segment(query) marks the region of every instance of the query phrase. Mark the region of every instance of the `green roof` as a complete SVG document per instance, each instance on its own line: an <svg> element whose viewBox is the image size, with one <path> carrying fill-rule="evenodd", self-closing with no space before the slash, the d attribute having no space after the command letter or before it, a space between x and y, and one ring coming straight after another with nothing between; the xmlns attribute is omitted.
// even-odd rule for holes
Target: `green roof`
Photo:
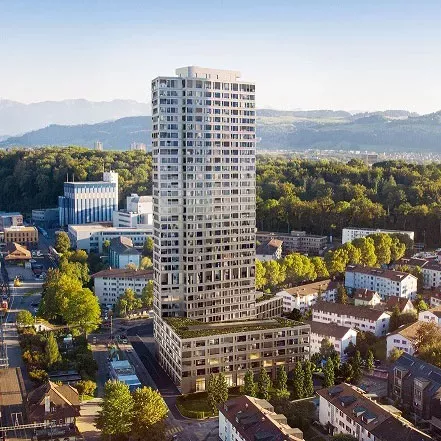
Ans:
<svg viewBox="0 0 441 441"><path fill-rule="evenodd" d="M214 335L222 335L234 333L239 333L255 331L276 329L301 326L305 325L305 323L300 322L278 317L273 319L259 320L246 320L229 322L215 323L204 323L199 321L186 318L172 317L167 317L162 319L176 332L180 338L191 338L204 337Z"/></svg>

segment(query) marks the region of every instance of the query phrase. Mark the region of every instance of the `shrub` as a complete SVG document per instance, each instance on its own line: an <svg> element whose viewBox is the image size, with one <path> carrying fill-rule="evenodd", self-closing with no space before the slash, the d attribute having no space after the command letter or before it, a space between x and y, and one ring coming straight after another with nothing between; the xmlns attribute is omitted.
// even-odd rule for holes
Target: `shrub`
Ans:
<svg viewBox="0 0 441 441"><path fill-rule="evenodd" d="M90 380L80 380L75 386L75 387L80 395L86 395L93 396L97 387L95 382Z"/></svg>
<svg viewBox="0 0 441 441"><path fill-rule="evenodd" d="M29 371L29 375L30 379L38 385L40 385L48 381L49 378L47 372L41 369L37 369Z"/></svg>

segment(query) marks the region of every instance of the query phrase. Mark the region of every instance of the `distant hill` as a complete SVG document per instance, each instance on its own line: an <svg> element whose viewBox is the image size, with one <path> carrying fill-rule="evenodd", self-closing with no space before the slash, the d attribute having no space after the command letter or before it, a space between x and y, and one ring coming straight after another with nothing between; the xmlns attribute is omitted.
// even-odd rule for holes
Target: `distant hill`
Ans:
<svg viewBox="0 0 441 441"><path fill-rule="evenodd" d="M104 149L109 150L120 150L129 148L131 142L142 142L146 144L151 144L150 140L151 134L151 117L147 116L132 117L122 118L115 121L105 122L94 124L86 124L69 126L59 125L51 125L45 128L30 132L21 136L8 138L7 140L0 142L0 147L23 146L43 147L48 145L61 146L76 145L92 148L96 140L103 142Z"/></svg>
<svg viewBox="0 0 441 441"><path fill-rule="evenodd" d="M131 116L150 115L150 105L145 103L141 103L131 100L116 100L105 102L93 102L83 99L56 101L48 101L29 104L25 104L13 101L0 99L0 136L8 135L13 136L19 135L55 124L65 125L90 124Z"/></svg>
<svg viewBox="0 0 441 441"><path fill-rule="evenodd" d="M441 112L425 115L419 115L401 110L352 114L344 111L321 110L303 111L281 111L261 108L257 113L257 134L259 138L258 149L292 149L299 150L312 148L319 149L336 149L386 151L441 152ZM151 124L151 116L132 116L94 124L68 125L59 125L53 124L41 129L28 132L21 136L10 137L0 142L0 147L22 146L39 147L50 145L80 145L93 148L94 141L99 140L103 142L105 149L127 149L132 141L143 142L150 146Z"/></svg>

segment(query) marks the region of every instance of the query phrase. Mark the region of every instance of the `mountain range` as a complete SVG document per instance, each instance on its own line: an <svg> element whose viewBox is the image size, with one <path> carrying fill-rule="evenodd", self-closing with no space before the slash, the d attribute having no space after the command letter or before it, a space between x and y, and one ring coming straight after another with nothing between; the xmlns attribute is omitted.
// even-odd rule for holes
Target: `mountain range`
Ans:
<svg viewBox="0 0 441 441"><path fill-rule="evenodd" d="M326 149L429 152L441 153L441 111L426 115L420 115L403 110L393 110L352 114L345 111L319 110L301 111L283 111L267 109L257 109L257 134L259 139L258 148L270 150L285 149L301 150L310 148ZM39 147L50 145L80 145L92 148L96 140L103 142L105 149L126 149L134 141L150 145L151 121L148 105L134 101L122 100L96 103L83 100L37 103L28 105L2 100L0 104L0 137L0 147L22 146ZM17 129L23 135L17 136L5 137L5 133L17 133ZM32 130L39 124L38 130Z"/></svg>

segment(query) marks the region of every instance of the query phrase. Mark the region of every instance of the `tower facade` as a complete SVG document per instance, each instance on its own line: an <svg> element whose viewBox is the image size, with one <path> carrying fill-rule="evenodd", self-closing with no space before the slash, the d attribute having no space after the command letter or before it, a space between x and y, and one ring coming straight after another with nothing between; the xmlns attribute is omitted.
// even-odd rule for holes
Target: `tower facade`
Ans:
<svg viewBox="0 0 441 441"><path fill-rule="evenodd" d="M154 329L161 364L184 392L203 390L209 375L224 372L230 385L240 384L247 369L267 368L274 376L277 365L295 362L304 358L309 349L309 326L280 319L256 321L255 264L255 213L256 209L255 164L256 132L255 85L241 80L239 72L209 69L191 66L176 70L176 77L156 77L152 82L152 112L154 263Z"/></svg>

